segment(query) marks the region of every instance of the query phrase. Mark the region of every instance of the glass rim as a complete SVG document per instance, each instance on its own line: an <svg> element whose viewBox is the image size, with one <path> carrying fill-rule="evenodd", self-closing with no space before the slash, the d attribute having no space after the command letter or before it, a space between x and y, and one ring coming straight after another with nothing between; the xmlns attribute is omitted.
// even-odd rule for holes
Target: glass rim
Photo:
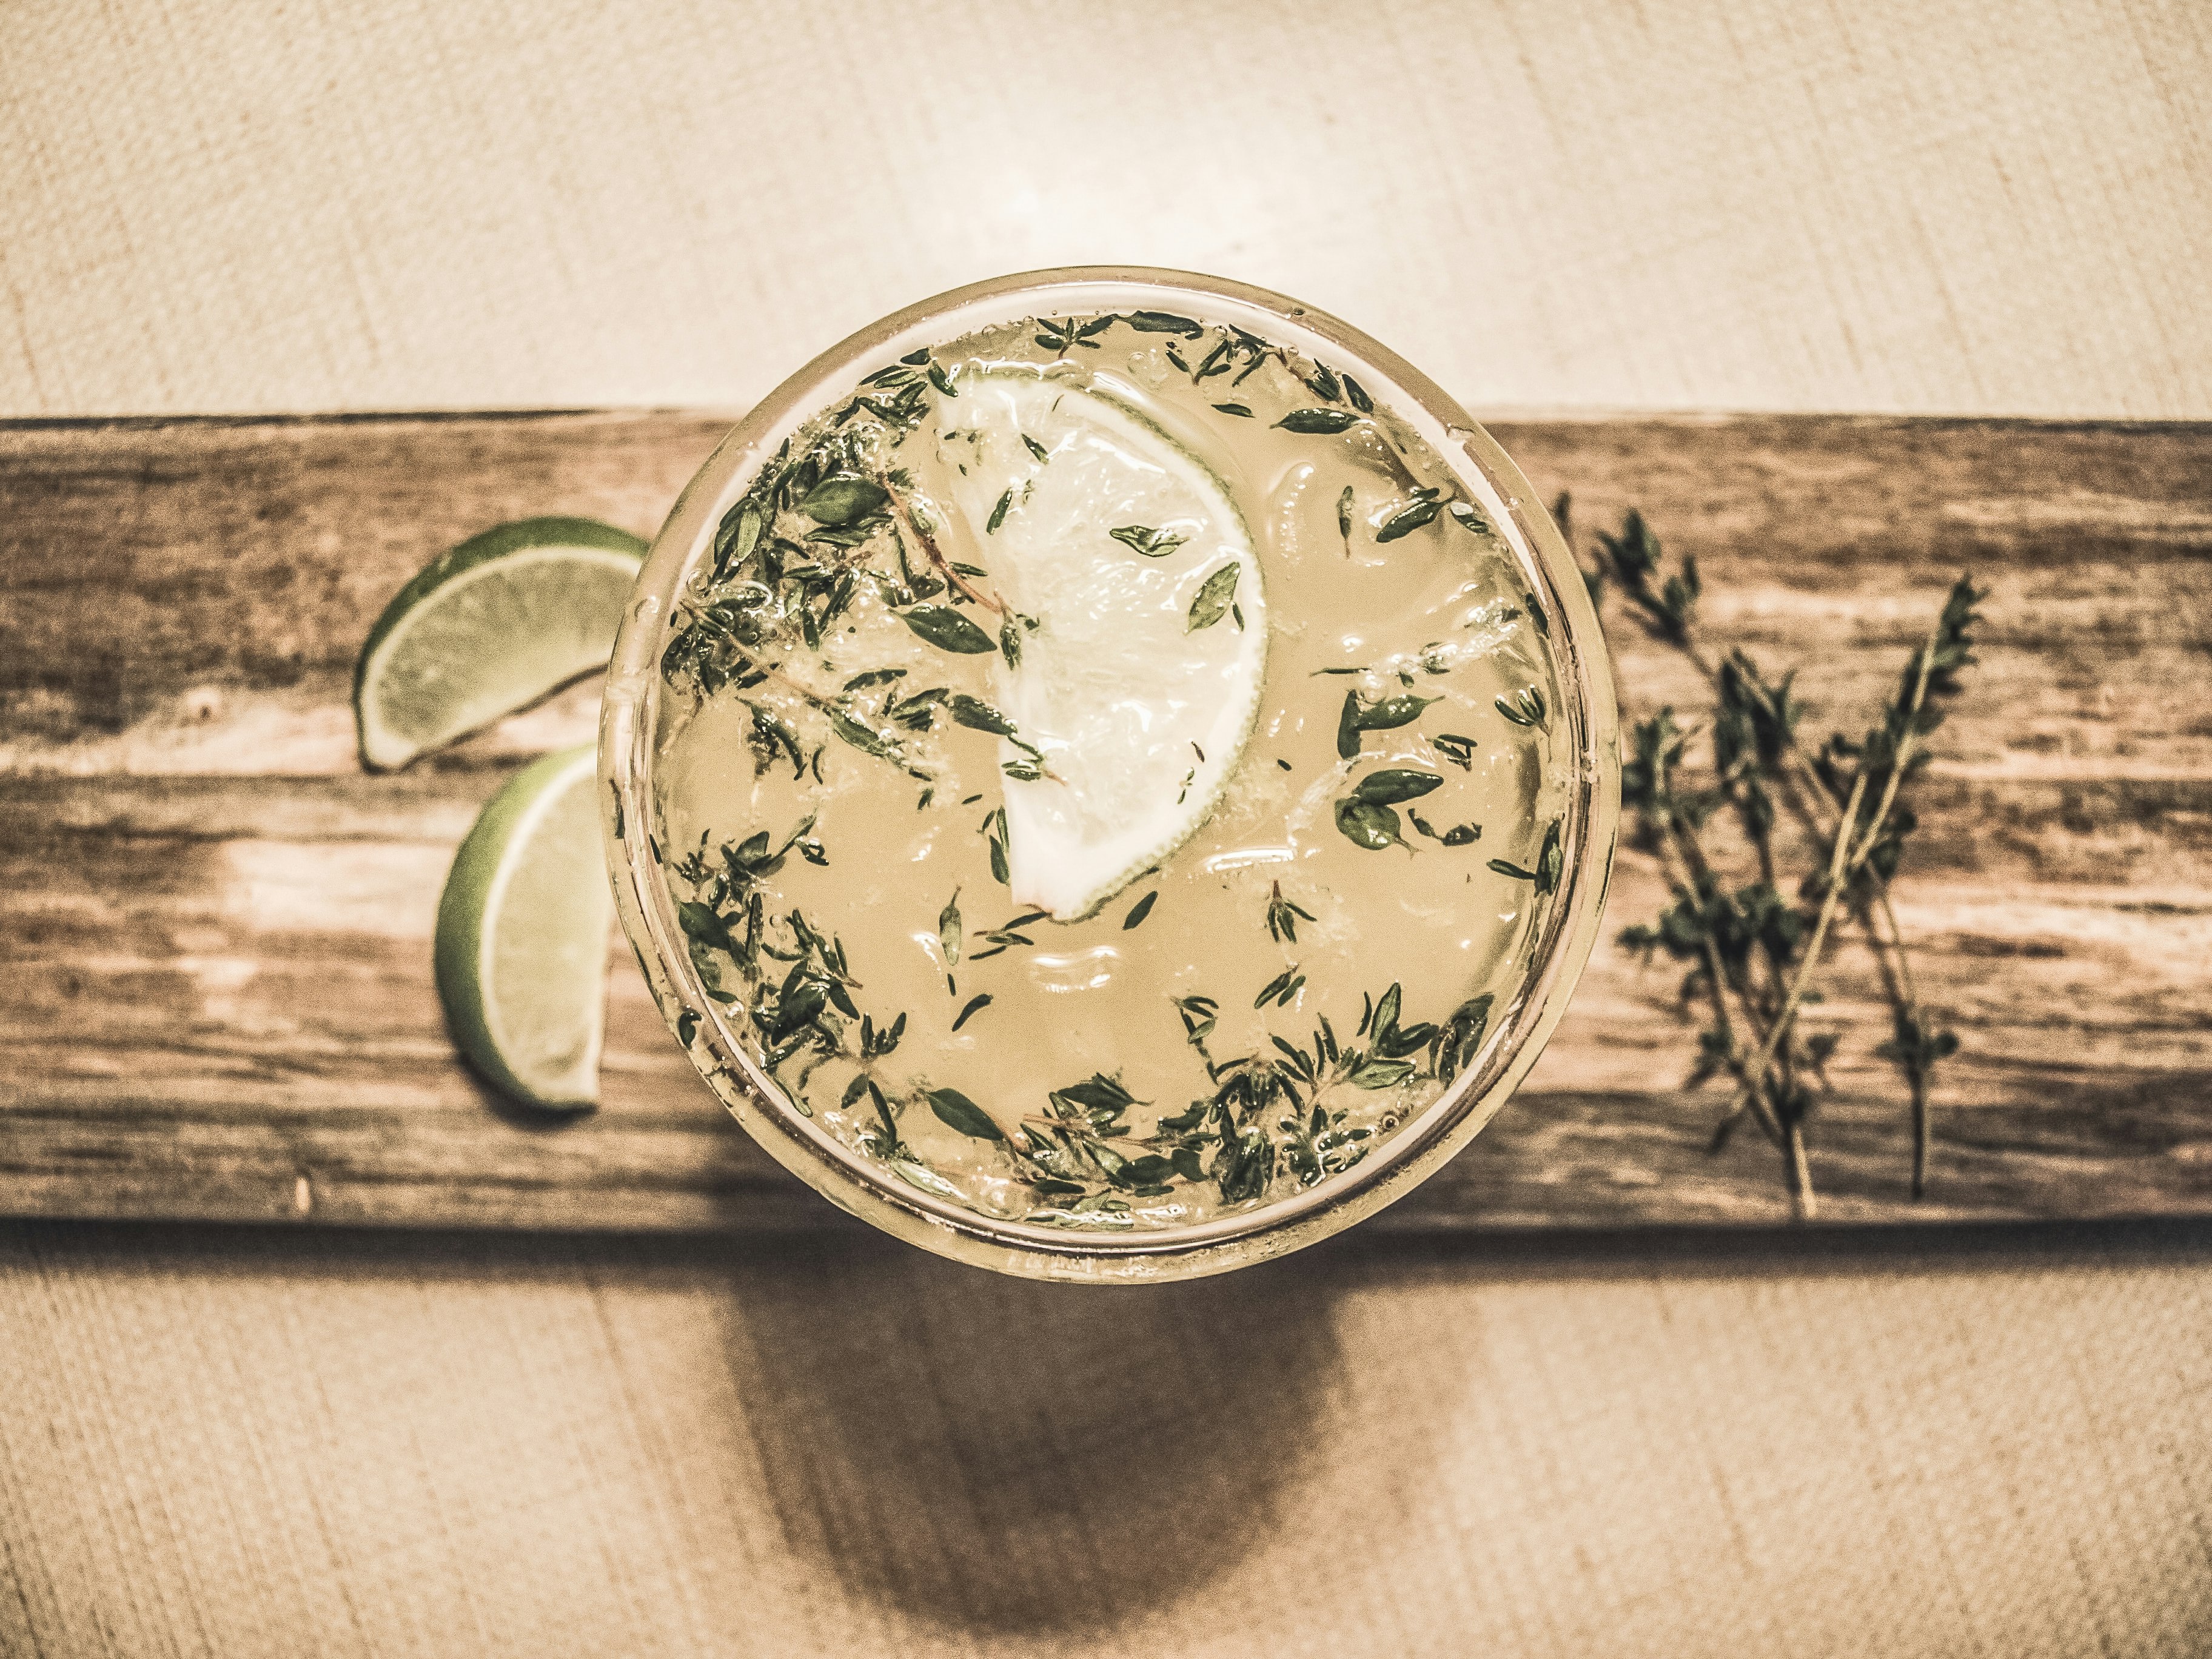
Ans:
<svg viewBox="0 0 2212 1659"><path fill-rule="evenodd" d="M1561 1016L1597 938L1620 817L1618 715L1607 649L1578 566L1530 484L1501 448L1453 398L1396 355L1343 321L1281 295L1229 280L1163 269L1097 266L1029 271L956 289L890 314L832 346L787 378L737 422L684 488L651 545L617 635L602 707L598 771L613 801L602 823L620 920L671 1032L694 1023L686 1055L745 1130L775 1159L846 1211L932 1252L1027 1278L1117 1281L1195 1277L1280 1255L1344 1229L1399 1198L1440 1167L1494 1116L1531 1068ZM814 1121L777 1103L781 1095L703 990L651 837L661 659L678 600L723 516L781 444L867 373L912 349L1036 316L1154 308L1153 302L1354 368L1377 403L1417 433L1476 495L1543 611L1561 694L1565 760L1574 766L1562 819L1563 873L1523 975L1470 1066L1358 1164L1291 1194L1189 1225L1097 1231L994 1218L909 1185Z"/></svg>

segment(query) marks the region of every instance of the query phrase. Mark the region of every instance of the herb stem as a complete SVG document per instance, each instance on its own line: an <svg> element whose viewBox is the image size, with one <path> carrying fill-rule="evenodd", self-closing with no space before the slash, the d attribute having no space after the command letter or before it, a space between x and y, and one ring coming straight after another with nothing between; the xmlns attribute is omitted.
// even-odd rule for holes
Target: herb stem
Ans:
<svg viewBox="0 0 2212 1659"><path fill-rule="evenodd" d="M1700 941L1711 983L1710 993L1717 1025L1727 1049L1727 1065L1743 1089L1732 1108L1723 1115L1715 1130L1715 1151L1747 1107L1764 1131L1778 1147L1784 1146L1783 1127L1747 1070L1745 1051L1737 1042L1728 1000L1728 988L1717 945L1709 933ZM1670 813L1668 838L1658 844L1671 885L1678 895L1694 902L1696 895L1683 872L1673 867L1689 843L1677 820ZM1743 1015L1754 1036L1762 1036L1754 1013L1747 1000Z"/></svg>
<svg viewBox="0 0 2212 1659"><path fill-rule="evenodd" d="M1785 799L1802 826L1815 835L1833 836L1838 848L1856 839L1843 876L1866 875L1873 896L1852 906L1852 913L1883 971L1898 1023L1917 1036L1924 1028L1917 986L1884 872L1866 866L1902 784L1943 623L1940 620L1918 656L1899 739L1879 805L1863 835L1855 836L1857 795L1849 805L1840 805L1798 740L1782 709L1755 673L1739 674L1741 689L1758 701L1780 738ZM1909 1059L1900 1063L1910 1091L1913 1134L1911 1196L1923 1196L1930 1150L1931 1127L1925 1062ZM1654 629L1694 667L1717 696L1724 694L1721 671L1689 633L1686 622L1680 629ZM1832 907L1824 902L1821 920L1774 1027L1768 1034L1771 1042L1785 1036ZM1722 1120L1724 1126L1741 1113L1746 1097L1757 1098L1759 1089L1747 1083L1747 1092ZM1764 838L1755 836L1765 879L1772 885L1769 848ZM1832 870L1829 898L1832 900L1840 873ZM1808 1178L1800 1189L1808 1200L1812 1194ZM1792 1125L1793 1144L1802 1139Z"/></svg>
<svg viewBox="0 0 2212 1659"><path fill-rule="evenodd" d="M946 582L976 604L1004 618L1008 609L1001 600L975 587L959 574L931 534L921 527L906 501L893 489L887 477L878 473L877 482L884 488L904 532L911 533L936 571Z"/></svg>
<svg viewBox="0 0 2212 1659"><path fill-rule="evenodd" d="M702 610L693 614L694 623L708 625L742 653L753 671L781 685L822 712L828 712L834 707L834 700L798 682L778 667L761 660L755 648L740 641L711 611Z"/></svg>
<svg viewBox="0 0 2212 1659"><path fill-rule="evenodd" d="M1855 874L1869 857L1899 790L1918 733L1917 720L1924 700L1929 672L1941 629L1940 624L1919 654L1913 689L1905 711L1904 731L1897 743L1881 800L1865 833L1861 837L1845 875Z"/></svg>
<svg viewBox="0 0 2212 1659"><path fill-rule="evenodd" d="M1843 890L1842 876L1850 848L1849 835L1839 832L1832 854L1826 890L1814 927L1790 982L1789 993L1753 1062L1751 1077L1730 1110L1740 1110L1747 1100L1756 1097L1774 1062L1777 1048L1787 1036L1822 949ZM1802 1170L1805 1163L1799 1121L1794 1117L1788 1126L1794 1170ZM1845 824L1853 823L1864 794L1866 775L1863 769L1856 779L1845 811ZM1797 1196L1804 1214L1811 1215L1812 1190L1808 1171L1798 1178Z"/></svg>
<svg viewBox="0 0 2212 1659"><path fill-rule="evenodd" d="M1922 1012L1910 963L1887 890L1879 890L1871 905L1862 900L1858 920L1874 950L1899 1026L1917 1035L1924 1031ZM1932 1131L1925 1061L1917 1058L1900 1065L1908 1083L1913 1135L1913 1149L1911 1195L1915 1200L1923 1196ZM1877 909L1887 931L1886 935L1875 923Z"/></svg>
<svg viewBox="0 0 2212 1659"><path fill-rule="evenodd" d="M1802 1120L1793 1120L1788 1129L1788 1148L1790 1153L1793 1194L1797 1205L1800 1218L1809 1221L1817 1218L1817 1198L1812 1182Z"/></svg>

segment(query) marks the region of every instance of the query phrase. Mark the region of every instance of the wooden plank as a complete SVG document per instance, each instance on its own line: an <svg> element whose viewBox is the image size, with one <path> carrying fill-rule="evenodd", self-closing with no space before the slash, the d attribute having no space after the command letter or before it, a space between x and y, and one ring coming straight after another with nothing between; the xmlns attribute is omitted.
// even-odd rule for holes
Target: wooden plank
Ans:
<svg viewBox="0 0 2212 1659"><path fill-rule="evenodd" d="M0 1209L18 1213L647 1229L802 1225L832 1213L766 1161L714 1104L664 1033L625 951L617 951L604 1108L584 1122L551 1126L501 1110L452 1059L428 981L429 922L450 849L518 756L589 735L591 691L571 692L400 778L358 773L344 697L354 650L383 599L430 553L489 522L537 511L587 512L647 533L726 424L710 414L586 414L289 421L23 424L0 430ZM1966 1050L1943 1074L1930 1195L1905 1200L1906 1127L1890 1073L1869 1054L1886 1018L1866 963L1845 952L1820 1019L1846 1032L1814 1142L1826 1217L1846 1222L2212 1212L2212 427L1754 417L1504 422L1493 428L1546 493L1571 486L1585 525L1635 502L1704 566L1711 617L1772 663L1809 659L1816 720L1852 724L1887 685L1953 574L1970 567L1993 589L1983 661L1920 798L1926 826L1897 895L1931 1000L1953 1013ZM1688 1049L1666 968L1644 969L1606 945L1529 1086L1470 1151L1378 1224L1406 1230L1771 1222L1788 1213L1771 1150L1747 1135L1716 1158L1703 1151L1717 1098L1675 1090ZM1621 678L1638 702L1695 704L1697 686L1668 655L1618 629ZM1629 855L1615 879L1616 920L1658 908L1656 872Z"/></svg>

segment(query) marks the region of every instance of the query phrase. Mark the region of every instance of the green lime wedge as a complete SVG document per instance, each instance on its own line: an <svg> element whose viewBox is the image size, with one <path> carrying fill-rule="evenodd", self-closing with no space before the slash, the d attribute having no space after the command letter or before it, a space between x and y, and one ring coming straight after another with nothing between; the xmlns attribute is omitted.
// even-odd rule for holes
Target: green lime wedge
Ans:
<svg viewBox="0 0 2212 1659"><path fill-rule="evenodd" d="M441 900L434 943L435 981L453 1034L469 1060L486 1079L514 1099L539 1107L575 1109L596 1104L612 900L596 813L596 750L586 744L544 757L518 773L487 805L458 850Z"/></svg>
<svg viewBox="0 0 2212 1659"><path fill-rule="evenodd" d="M361 757L370 769L392 769L529 704L607 661L621 614L647 548L643 540L610 526L582 519L549 516L504 525L465 541L434 560L399 590L372 629L356 665L354 699Z"/></svg>

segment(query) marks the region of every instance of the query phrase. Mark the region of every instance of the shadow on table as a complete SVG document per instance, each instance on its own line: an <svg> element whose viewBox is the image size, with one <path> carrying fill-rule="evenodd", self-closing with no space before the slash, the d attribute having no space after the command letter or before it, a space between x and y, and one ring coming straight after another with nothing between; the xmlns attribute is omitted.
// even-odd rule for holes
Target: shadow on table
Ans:
<svg viewBox="0 0 2212 1659"><path fill-rule="evenodd" d="M794 1251L781 1270L756 1260L740 1272L732 1330L732 1370L747 1379L749 1424L771 1489L793 1494L780 1515L788 1544L853 1593L962 1627L1037 1632L1086 1628L1141 1632L1149 1618L1188 1620L1207 1584L1265 1539L1279 1510L1295 1510L1300 1481L1359 1401L1352 1398L1334 1304L1366 1284L1722 1274L2037 1270L2069 1259L2201 1260L2212 1254L2212 1226L2172 1223L2043 1227L1642 1231L1613 1234L1345 1238L1306 1255L1190 1285L1098 1289L1007 1280L874 1240L844 1237ZM1376 1480L1419 1481L1423 1469L1376 1469Z"/></svg>
<svg viewBox="0 0 2212 1659"><path fill-rule="evenodd" d="M1149 1612L1163 1617L1263 1538L1334 1413L1343 1370L1330 1316L1331 1281L1285 1263L1183 1285L1074 1288L1005 1279L905 1251L860 1243L842 1251L845 1271L807 1272L796 1281L747 1276L737 1370L750 1380L749 1424L771 1488L800 1499L779 1506L787 1541L854 1592L962 1627L1024 1631L1142 1627Z"/></svg>

